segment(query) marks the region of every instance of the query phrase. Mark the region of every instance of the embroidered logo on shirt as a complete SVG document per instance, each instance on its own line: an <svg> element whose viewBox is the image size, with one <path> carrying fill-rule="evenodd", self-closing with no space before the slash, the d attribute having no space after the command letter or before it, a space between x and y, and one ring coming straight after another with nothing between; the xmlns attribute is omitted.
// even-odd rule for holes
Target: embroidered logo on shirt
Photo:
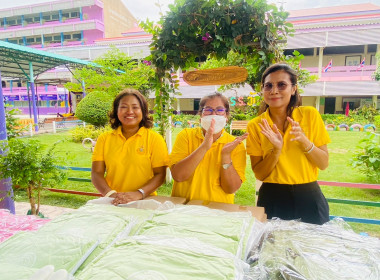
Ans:
<svg viewBox="0 0 380 280"><path fill-rule="evenodd" d="M144 154L145 152L144 146L143 145L141 146L137 149L137 153L140 154Z"/></svg>

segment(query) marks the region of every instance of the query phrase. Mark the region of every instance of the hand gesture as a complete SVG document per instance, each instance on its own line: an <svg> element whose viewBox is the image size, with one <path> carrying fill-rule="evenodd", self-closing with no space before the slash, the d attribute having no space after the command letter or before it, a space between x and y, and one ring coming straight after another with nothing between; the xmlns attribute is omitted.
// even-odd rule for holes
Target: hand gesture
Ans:
<svg viewBox="0 0 380 280"><path fill-rule="evenodd" d="M273 146L275 150L281 150L283 146L283 140L282 136L277 127L274 123L272 127L271 127L266 119L263 119L261 124L260 122L259 125L261 129L261 133L265 135L266 137L270 142Z"/></svg>
<svg viewBox="0 0 380 280"><path fill-rule="evenodd" d="M129 202L136 201L142 199L142 195L140 192L136 191L132 192L130 192L116 193L116 197L115 198L112 202L113 205L124 204L128 203Z"/></svg>
<svg viewBox="0 0 380 280"><path fill-rule="evenodd" d="M305 149L310 146L310 142L308 138L307 138L298 122L294 121L292 118L288 117L286 118L291 126L290 134L294 136L290 141L296 141L300 143L304 148Z"/></svg>
<svg viewBox="0 0 380 280"><path fill-rule="evenodd" d="M239 144L247 138L248 134L249 133L245 133L245 134L235 138L234 141L228 143L224 145L221 151L222 156L227 154L231 154L231 153L238 145Z"/></svg>
<svg viewBox="0 0 380 280"><path fill-rule="evenodd" d="M205 134L203 143L201 145L205 146L208 151L211 147L213 143L213 138L215 123L215 119L212 119L211 122L211 124L209 128L206 132Z"/></svg>

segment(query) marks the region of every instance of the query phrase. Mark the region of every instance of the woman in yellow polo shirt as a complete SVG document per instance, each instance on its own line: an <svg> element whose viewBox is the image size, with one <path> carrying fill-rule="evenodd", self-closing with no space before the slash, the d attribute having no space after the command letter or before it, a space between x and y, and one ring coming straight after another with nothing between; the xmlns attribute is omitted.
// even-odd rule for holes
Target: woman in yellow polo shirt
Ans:
<svg viewBox="0 0 380 280"><path fill-rule="evenodd" d="M189 200L204 200L217 202L230 203L234 203L234 193L238 190L245 179L246 153L244 145L242 142L247 136L246 134L242 136L235 138L223 129L226 123L229 112L229 104L227 98L218 93L201 98L200 104L201 124L202 128L192 128L182 130L177 136L170 158L170 168L174 180L172 196L186 197Z"/></svg>
<svg viewBox="0 0 380 280"><path fill-rule="evenodd" d="M263 101L258 116L249 122L247 129L249 136L247 140L247 152L250 156L252 169L257 179L264 181L260 188L257 205L265 207L268 218L277 217L285 220L296 219L309 223L322 224L329 221L329 206L317 182L318 170L327 168L329 157L327 146L330 140L319 112L315 108L299 106L300 98L297 88L297 73L287 64L279 63L271 66L264 71L262 78L262 87Z"/></svg>
<svg viewBox="0 0 380 280"><path fill-rule="evenodd" d="M156 195L155 190L164 182L166 171L168 156L167 148L164 140L162 136L150 129L153 125L152 119L149 115L148 106L147 102L144 97L139 91L132 89L125 89L116 97L113 103L113 108L110 114L110 123L113 130L100 135L97 141L92 158L92 170L91 175L93 184L99 191L103 195L107 197L114 197L113 204L119 204L142 199L151 194Z"/></svg>

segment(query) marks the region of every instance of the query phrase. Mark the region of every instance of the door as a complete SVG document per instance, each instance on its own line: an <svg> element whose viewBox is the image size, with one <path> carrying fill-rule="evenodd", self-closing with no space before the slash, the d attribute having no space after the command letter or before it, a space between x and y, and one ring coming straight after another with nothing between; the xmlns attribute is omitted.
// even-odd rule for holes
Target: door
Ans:
<svg viewBox="0 0 380 280"><path fill-rule="evenodd" d="M325 98L325 103L324 114L334 114L335 112L335 104L336 98L334 97L330 98Z"/></svg>

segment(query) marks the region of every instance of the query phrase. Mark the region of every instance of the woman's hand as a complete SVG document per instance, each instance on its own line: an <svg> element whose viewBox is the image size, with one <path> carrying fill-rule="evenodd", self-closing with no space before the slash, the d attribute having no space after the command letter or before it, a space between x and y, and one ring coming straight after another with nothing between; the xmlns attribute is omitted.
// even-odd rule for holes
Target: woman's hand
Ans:
<svg viewBox="0 0 380 280"><path fill-rule="evenodd" d="M233 150L243 141L248 137L248 133L246 133L240 136L235 138L234 141L228 143L224 145L221 151L222 157L224 156L222 155L230 155Z"/></svg>
<svg viewBox="0 0 380 280"><path fill-rule="evenodd" d="M273 146L274 150L281 151L281 150L283 146L283 140L282 136L277 127L274 123L272 127L271 127L266 119L263 119L261 124L260 122L259 125L261 129L261 133L265 135L266 137L270 142Z"/></svg>
<svg viewBox="0 0 380 280"><path fill-rule="evenodd" d="M211 122L211 124L209 128L206 132L204 137L204 141L202 142L201 146L204 146L205 149L208 150L210 149L212 145L214 140L213 139L214 130L215 124L215 119L212 119Z"/></svg>
<svg viewBox="0 0 380 280"><path fill-rule="evenodd" d="M141 193L139 191L136 191L132 192L127 192L117 193L115 194L115 198L112 202L113 205L124 204L128 203L129 202L140 200L143 198ZM110 196L113 197L113 196L114 195Z"/></svg>
<svg viewBox="0 0 380 280"><path fill-rule="evenodd" d="M305 151L312 145L311 141L307 138L298 122L289 117L287 117L287 119L291 126L290 134L294 136L290 141L296 141L301 145L301 149L302 147L304 152Z"/></svg>

